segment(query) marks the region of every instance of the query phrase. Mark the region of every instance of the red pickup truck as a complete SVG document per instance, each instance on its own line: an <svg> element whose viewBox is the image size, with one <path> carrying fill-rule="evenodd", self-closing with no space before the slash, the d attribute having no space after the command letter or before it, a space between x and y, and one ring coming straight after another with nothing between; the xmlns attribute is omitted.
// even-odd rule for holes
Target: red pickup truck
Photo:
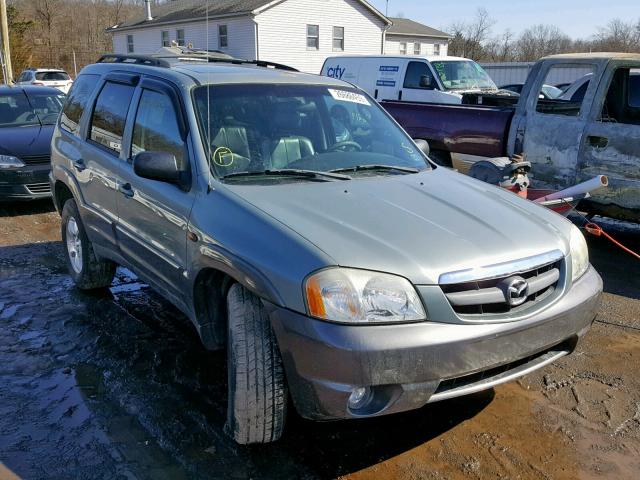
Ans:
<svg viewBox="0 0 640 480"><path fill-rule="evenodd" d="M448 105L384 100L382 104L413 138L428 140L434 160L466 173L472 163L483 158L523 154L532 165L533 182L535 187L562 189L601 174L609 176L609 188L602 190L583 203L582 207L591 213L640 222L640 54L591 53L552 56L541 59L532 69L515 105L505 105L509 100L481 95L472 100L479 104ZM559 98L547 99L540 94L542 87L559 74L575 74L575 82Z"/></svg>

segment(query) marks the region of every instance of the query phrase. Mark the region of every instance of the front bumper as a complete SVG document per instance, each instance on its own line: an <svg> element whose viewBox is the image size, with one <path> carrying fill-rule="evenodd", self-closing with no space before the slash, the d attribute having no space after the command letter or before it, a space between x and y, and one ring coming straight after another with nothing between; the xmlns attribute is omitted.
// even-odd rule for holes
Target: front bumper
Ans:
<svg viewBox="0 0 640 480"><path fill-rule="evenodd" d="M49 163L44 164L28 165L20 168L4 169L0 170L0 200L30 200L51 197L51 188L49 180L49 174L51 167Z"/></svg>
<svg viewBox="0 0 640 480"><path fill-rule="evenodd" d="M419 408L427 403L474 392L505 382L539 368L572 351L580 338L590 327L595 317L603 281L591 266L587 273L569 288L559 301L528 318L513 322L486 324L455 324L430 321L411 324L364 326L347 326L317 320L269 304L270 317L282 355L289 386L296 409L304 417L319 420L368 417ZM352 412L346 404L354 387L372 387L373 398L367 407Z"/></svg>

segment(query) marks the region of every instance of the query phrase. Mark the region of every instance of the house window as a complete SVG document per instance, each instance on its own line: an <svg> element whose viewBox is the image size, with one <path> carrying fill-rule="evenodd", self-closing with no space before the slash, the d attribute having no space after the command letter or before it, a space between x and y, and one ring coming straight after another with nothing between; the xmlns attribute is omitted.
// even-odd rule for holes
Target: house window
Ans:
<svg viewBox="0 0 640 480"><path fill-rule="evenodd" d="M227 25L220 25L218 26L219 48L224 48L228 47L228 32Z"/></svg>
<svg viewBox="0 0 640 480"><path fill-rule="evenodd" d="M434 54L435 56L439 56L440 54L440 44L434 44Z"/></svg>
<svg viewBox="0 0 640 480"><path fill-rule="evenodd" d="M414 43L414 55L420 55L421 53L421 44L419 43Z"/></svg>
<svg viewBox="0 0 640 480"><path fill-rule="evenodd" d="M177 29L176 32L176 41L179 46L184 46L185 44L185 36L184 29Z"/></svg>
<svg viewBox="0 0 640 480"><path fill-rule="evenodd" d="M333 26L333 51L344 51L344 27L337 27Z"/></svg>
<svg viewBox="0 0 640 480"><path fill-rule="evenodd" d="M407 43L405 42L400 42L399 46L400 48L400 54L402 55L406 55L407 53Z"/></svg>
<svg viewBox="0 0 640 480"><path fill-rule="evenodd" d="M317 50L319 49L319 25L307 25L307 48Z"/></svg>
<svg viewBox="0 0 640 480"><path fill-rule="evenodd" d="M168 31L162 31L161 34L161 41L162 47L168 47L170 46L170 42L169 33Z"/></svg>
<svg viewBox="0 0 640 480"><path fill-rule="evenodd" d="M127 52L129 53L133 53L134 51L134 39L133 35L127 35Z"/></svg>

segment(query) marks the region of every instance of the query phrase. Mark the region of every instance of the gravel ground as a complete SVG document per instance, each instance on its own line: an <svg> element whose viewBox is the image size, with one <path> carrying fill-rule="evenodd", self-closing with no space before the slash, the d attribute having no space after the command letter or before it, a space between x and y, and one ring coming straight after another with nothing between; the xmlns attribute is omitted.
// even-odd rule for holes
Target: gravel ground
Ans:
<svg viewBox="0 0 640 480"><path fill-rule="evenodd" d="M0 206L0 478L164 479L197 478L397 478L418 479L507 478L511 479L638 478L640 458L640 262L610 246L604 239L589 238L592 261L605 280L605 292L597 321L574 354L520 380L468 397L434 404L417 411L377 419L320 424L292 415L283 439L272 446L238 447L223 435L226 383L224 354L204 351L188 320L126 270L120 268L113 288L89 295L77 291L65 271L57 214L48 202ZM640 229L633 225L603 220L605 229L631 246L640 249Z"/></svg>

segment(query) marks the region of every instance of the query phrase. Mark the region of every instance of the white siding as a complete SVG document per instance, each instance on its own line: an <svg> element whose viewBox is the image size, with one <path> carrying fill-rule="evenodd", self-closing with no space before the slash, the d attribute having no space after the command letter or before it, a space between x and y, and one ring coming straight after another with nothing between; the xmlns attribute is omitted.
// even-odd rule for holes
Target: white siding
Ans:
<svg viewBox="0 0 640 480"><path fill-rule="evenodd" d="M258 46L260 59L283 63L294 67L302 71L318 74L326 58L331 55L350 54L380 54L382 49L382 31L384 24L382 20L356 0L287 0L258 14L255 19L258 25ZM306 37L308 24L319 25L319 50L307 49ZM333 26L344 27L344 51L333 52Z"/></svg>
<svg viewBox="0 0 640 480"><path fill-rule="evenodd" d="M185 45L192 43L195 49L205 49L207 41L207 21L199 21L188 23L178 23L174 24L135 29L119 32L113 34L113 45L114 53L127 53L127 35L134 35L134 54L152 54L162 47L161 31L169 31L170 41L176 40L176 29L185 29ZM255 24L250 17L238 17L236 18L220 19L215 21L211 20L208 24L209 33L208 38L208 48L223 51L240 58L255 59ZM220 48L218 41L218 24L227 25L228 37L228 48Z"/></svg>
<svg viewBox="0 0 640 480"><path fill-rule="evenodd" d="M400 55L400 44L404 41L407 45L407 55L414 55L414 43L421 43L420 55L428 55L429 56L434 55L434 44L440 44L440 51L439 55L444 56L448 55L448 42L446 39L426 37L418 37L391 35L387 35L385 43L385 54L390 55Z"/></svg>

